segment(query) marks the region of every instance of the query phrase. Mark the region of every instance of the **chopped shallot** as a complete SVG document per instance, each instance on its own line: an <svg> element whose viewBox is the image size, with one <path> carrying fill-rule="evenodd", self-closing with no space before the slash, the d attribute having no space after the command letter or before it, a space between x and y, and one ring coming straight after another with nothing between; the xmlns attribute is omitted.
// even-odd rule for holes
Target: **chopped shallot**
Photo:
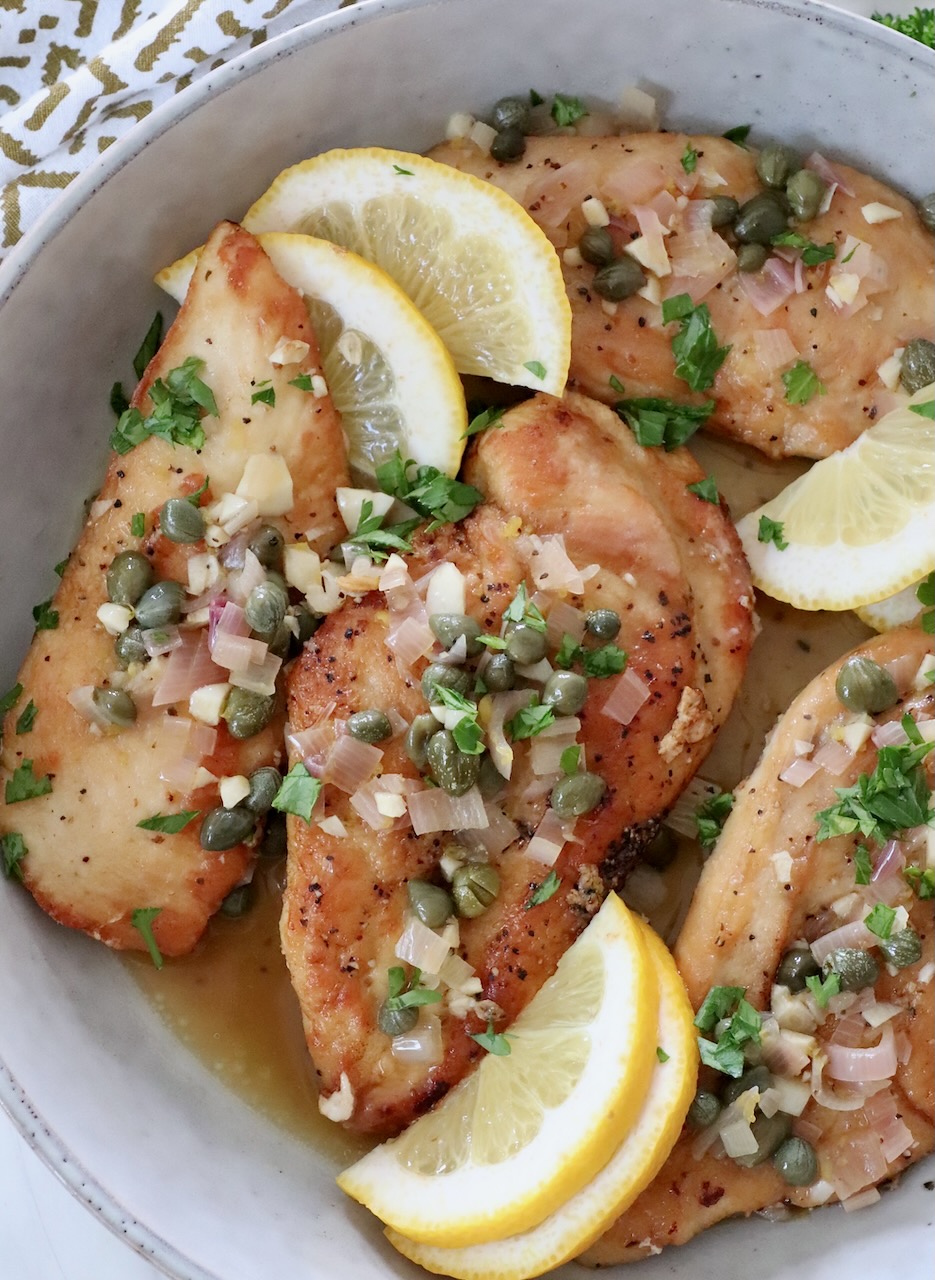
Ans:
<svg viewBox="0 0 935 1280"><path fill-rule="evenodd" d="M817 173L826 183L839 187L843 193L849 196L854 196L854 190L846 184L840 172L822 155L815 150L805 161L803 167Z"/></svg>
<svg viewBox="0 0 935 1280"><path fill-rule="evenodd" d="M813 760L798 756L791 760L779 775L780 781L797 788L802 786L814 776L819 770L820 766Z"/></svg>
<svg viewBox="0 0 935 1280"><path fill-rule="evenodd" d="M903 745L908 741L908 737L900 721L894 720L876 727L871 734L871 742L879 749L885 747Z"/></svg>
<svg viewBox="0 0 935 1280"><path fill-rule="evenodd" d="M557 601L547 612L547 638L550 648L558 649L565 634L569 634L576 643L580 643L583 638L585 630L585 614L565 601Z"/></svg>
<svg viewBox="0 0 935 1280"><path fill-rule="evenodd" d="M513 750L504 733L504 726L518 711L527 706L533 696L533 690L515 690L506 693L494 695L490 701L490 711L486 726L488 748L491 758L499 773L506 779L510 779L513 763Z"/></svg>
<svg viewBox="0 0 935 1280"><path fill-rule="evenodd" d="M786 330L781 328L758 330L754 336L757 357L767 373L771 373L794 363L798 358L799 352Z"/></svg>
<svg viewBox="0 0 935 1280"><path fill-rule="evenodd" d="M826 1071L830 1078L856 1084L893 1078L898 1067L892 1027L887 1024L883 1029L880 1040L876 1046L868 1049L853 1048L831 1042L826 1047L828 1060Z"/></svg>
<svg viewBox="0 0 935 1280"><path fill-rule="evenodd" d="M205 685L224 682L227 673L212 660L208 647L206 631L182 632L182 643L169 654L163 673L153 697L153 706L163 706L188 698L197 689Z"/></svg>
<svg viewBox="0 0 935 1280"><path fill-rule="evenodd" d="M876 944L879 940L860 919L844 925L821 936L811 943L811 951L816 962L821 965L832 951L841 947L866 949Z"/></svg>
<svg viewBox="0 0 935 1280"><path fill-rule="evenodd" d="M490 823L479 789L475 786L462 796L453 797L439 788L428 789L415 793L409 797L408 807L413 829L417 835L438 831L476 830L486 828Z"/></svg>
<svg viewBox="0 0 935 1280"><path fill-rule="evenodd" d="M168 653L182 644L180 632L178 626L167 626L162 628L154 628L143 630L141 634L142 641L148 655L153 657Z"/></svg>
<svg viewBox="0 0 935 1280"><path fill-rule="evenodd" d="M244 635L225 632L217 629L211 651L212 660L219 666L236 673L243 673L253 664L262 664L269 653L269 646L264 642Z"/></svg>
<svg viewBox="0 0 935 1280"><path fill-rule="evenodd" d="M573 836L575 822L561 819L553 809L549 808L545 813L527 847L527 856L548 866L554 865L566 844Z"/></svg>
<svg viewBox="0 0 935 1280"><path fill-rule="evenodd" d="M447 941L420 921L415 915L409 915L405 928L395 947L395 956L428 974L438 974L450 951Z"/></svg>
<svg viewBox="0 0 935 1280"><path fill-rule="evenodd" d="M394 620L387 635L386 645L393 652L401 669L408 671L419 659L428 655L435 646L435 638L428 625L424 607L419 601L417 608Z"/></svg>
<svg viewBox="0 0 935 1280"><path fill-rule="evenodd" d="M379 748L359 740L348 734L343 734L336 739L326 759L322 775L323 781L331 783L348 794L353 793L374 774L382 761L383 753Z"/></svg>
<svg viewBox="0 0 935 1280"><path fill-rule="evenodd" d="M633 719L650 696L650 691L641 678L630 669L626 669L617 679L610 696L601 709L603 714L624 725L630 724Z"/></svg>
<svg viewBox="0 0 935 1280"><path fill-rule="evenodd" d="M498 804L488 803L486 807L488 826L465 834L465 840L470 838L472 844L476 844L486 852L488 856L497 856L512 844L519 836L520 830L517 824L510 819Z"/></svg>
<svg viewBox="0 0 935 1280"><path fill-rule="evenodd" d="M440 1019L421 1010L419 1020L415 1028L404 1035L394 1036L391 1042L391 1051L394 1057L404 1061L433 1064L441 1062L443 1055L443 1047Z"/></svg>
<svg viewBox="0 0 935 1280"><path fill-rule="evenodd" d="M904 848L901 842L897 840L890 840L883 847L876 861L870 882L875 885L880 882L896 875L902 870L906 862Z"/></svg>
<svg viewBox="0 0 935 1280"><path fill-rule="evenodd" d="M776 255L772 255L759 272L742 273L738 277L740 287L747 299L757 312L764 316L770 315L787 300L795 291L795 280L793 268Z"/></svg>
<svg viewBox="0 0 935 1280"><path fill-rule="evenodd" d="M566 552L564 536L560 534L542 536L532 535L520 539L517 545L518 552L527 559L531 576L537 588L555 593L583 594L584 588L584 578Z"/></svg>
<svg viewBox="0 0 935 1280"><path fill-rule="evenodd" d="M853 754L841 743L829 740L817 750L812 758L814 763L835 777L840 777L850 765L854 759Z"/></svg>

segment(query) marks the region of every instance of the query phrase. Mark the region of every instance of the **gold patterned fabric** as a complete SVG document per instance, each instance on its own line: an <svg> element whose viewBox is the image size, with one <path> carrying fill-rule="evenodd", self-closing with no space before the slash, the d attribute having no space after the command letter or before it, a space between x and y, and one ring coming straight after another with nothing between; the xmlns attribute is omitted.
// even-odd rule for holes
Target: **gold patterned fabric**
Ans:
<svg viewBox="0 0 935 1280"><path fill-rule="evenodd" d="M284 31L339 7L339 0L0 0L0 258L10 249L71 180L154 109L214 69Z"/></svg>

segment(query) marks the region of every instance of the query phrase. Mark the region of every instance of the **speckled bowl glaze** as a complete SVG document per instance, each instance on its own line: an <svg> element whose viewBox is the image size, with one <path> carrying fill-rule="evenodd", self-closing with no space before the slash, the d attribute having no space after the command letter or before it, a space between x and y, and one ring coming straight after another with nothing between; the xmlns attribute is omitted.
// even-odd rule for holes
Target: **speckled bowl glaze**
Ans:
<svg viewBox="0 0 935 1280"><path fill-rule="evenodd" d="M917 196L935 188L932 147L935 63L927 52L875 25L822 5L730 0L406 0L363 4L280 37L179 96L75 182L0 270L0 579L4 586L0 687L10 684L29 637L30 606L49 592L49 567L63 556L78 528L82 501L104 469L107 395L157 302L152 271L200 241L217 218L240 215L282 167L333 145L380 144L421 150L439 137L452 108L482 109L516 87L595 94L611 101L631 82L657 93L670 123L718 132L738 123L863 165ZM170 1035L117 960L103 948L48 921L23 892L0 885L0 1100L35 1148L97 1215L171 1276L193 1280L371 1278L417 1274L384 1244L377 1223L338 1193L329 1161L249 1109ZM756 1220L722 1227L692 1245L639 1266L640 1276L837 1280L855 1273L919 1278L929 1274L933 1196L922 1184L933 1176L930 1164L907 1175L899 1192L855 1216L833 1208L781 1227Z"/></svg>

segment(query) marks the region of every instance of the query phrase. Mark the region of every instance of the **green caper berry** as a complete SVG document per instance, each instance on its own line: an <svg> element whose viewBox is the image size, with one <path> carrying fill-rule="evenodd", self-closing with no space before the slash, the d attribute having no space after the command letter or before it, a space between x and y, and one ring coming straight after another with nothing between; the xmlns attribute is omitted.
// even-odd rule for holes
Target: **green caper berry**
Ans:
<svg viewBox="0 0 935 1280"><path fill-rule="evenodd" d="M207 812L200 827L200 844L203 849L213 852L225 851L240 845L254 832L257 816L245 807L239 806L232 808L218 806Z"/></svg>
<svg viewBox="0 0 935 1280"><path fill-rule="evenodd" d="M758 1065L745 1071L739 1078L727 1080L721 1090L722 1102L727 1105L734 1101L742 1094L755 1087L762 1093L769 1087L772 1081L771 1073L765 1065Z"/></svg>
<svg viewBox="0 0 935 1280"><path fill-rule="evenodd" d="M407 883L407 892L410 905L414 913L423 924L432 929L440 928L450 916L454 914L454 905L450 894L444 889L427 881L415 879Z"/></svg>
<svg viewBox="0 0 935 1280"><path fill-rule="evenodd" d="M737 268L739 272L750 273L760 270L768 256L768 251L765 246L758 244L744 244L739 247L737 257Z"/></svg>
<svg viewBox="0 0 935 1280"><path fill-rule="evenodd" d="M596 226L590 226L582 233L577 246L583 260L587 263L596 267L604 267L613 261L615 253L614 243L611 235L606 227Z"/></svg>
<svg viewBox="0 0 935 1280"><path fill-rule="evenodd" d="M530 123L530 112L528 102L523 98L516 96L506 96L496 102L491 113L491 124L496 129L516 128L527 133Z"/></svg>
<svg viewBox="0 0 935 1280"><path fill-rule="evenodd" d="M918 203L917 207L920 219L925 227L931 232L935 233L935 193L930 193L922 198Z"/></svg>
<svg viewBox="0 0 935 1280"><path fill-rule="evenodd" d="M422 694L429 703L439 701L435 690L439 687L454 691L466 697L472 686L472 678L469 672L460 667L437 663L432 663L426 668L421 680Z"/></svg>
<svg viewBox="0 0 935 1280"><path fill-rule="evenodd" d="M592 635L604 642L612 642L619 633L621 626L621 620L619 615L616 611L608 609L600 609L589 612L585 619L585 629Z"/></svg>
<svg viewBox="0 0 935 1280"><path fill-rule="evenodd" d="M756 171L762 182L769 188L783 188L791 176L801 168L801 158L797 152L782 144L770 144L759 153L756 160Z"/></svg>
<svg viewBox="0 0 935 1280"><path fill-rule="evenodd" d="M447 730L441 730L430 737L426 750L426 763L437 785L448 794L456 797L465 794L477 781L480 766L478 756L462 753L456 744L453 734Z"/></svg>
<svg viewBox="0 0 935 1280"><path fill-rule="evenodd" d="M352 714L348 719L346 725L347 732L357 740L371 744L376 744L392 736L392 725L386 713L379 709L374 708L360 711Z"/></svg>
<svg viewBox="0 0 935 1280"><path fill-rule="evenodd" d="M260 732L269 724L275 709L275 698L240 688L234 687L228 695L222 714L232 737L241 740L254 736Z"/></svg>
<svg viewBox="0 0 935 1280"><path fill-rule="evenodd" d="M550 801L552 807L560 818L569 819L589 813L602 801L606 788L604 780L591 772L580 772L559 780L552 789Z"/></svg>
<svg viewBox="0 0 935 1280"><path fill-rule="evenodd" d="M298 624L298 640L301 645L305 644L317 630L323 620L304 605L298 605L293 612Z"/></svg>
<svg viewBox="0 0 935 1280"><path fill-rule="evenodd" d="M125 631L116 637L114 647L115 655L120 666L125 669L133 663L145 663L149 657L142 638L142 630L137 623L132 623Z"/></svg>
<svg viewBox="0 0 935 1280"><path fill-rule="evenodd" d="M284 620L274 631L266 633L257 633L257 638L267 643L270 653L277 657L284 659L290 654L295 638L290 628ZM296 652L299 647L296 642Z"/></svg>
<svg viewBox="0 0 935 1280"><path fill-rule="evenodd" d="M784 953L776 972L775 983L787 987L792 993L804 990L807 985L806 978L820 974L820 967L815 960L810 947L792 947Z"/></svg>
<svg viewBox="0 0 935 1280"><path fill-rule="evenodd" d="M505 779L497 768L491 756L486 753L482 756L477 783L483 800L491 800L501 793L505 785Z"/></svg>
<svg viewBox="0 0 935 1280"><path fill-rule="evenodd" d="M514 689L516 677L514 662L506 652L497 652L492 655L483 672L483 678L488 690L492 693L505 692Z"/></svg>
<svg viewBox="0 0 935 1280"><path fill-rule="evenodd" d="M427 750L429 742L441 729L441 725L431 712L415 716L408 729L404 739L404 748L409 759L421 770L427 766Z"/></svg>
<svg viewBox="0 0 935 1280"><path fill-rule="evenodd" d="M827 189L827 183L816 173L807 169L800 169L791 176L786 184L785 191L790 204L792 213L799 222L809 221L816 217Z"/></svg>
<svg viewBox="0 0 935 1280"><path fill-rule="evenodd" d="M462 614L436 614L429 617L429 626L435 636L446 650L450 650L463 635L466 640L466 651L468 656L477 656L483 647L477 640L482 633L481 628L473 618Z"/></svg>
<svg viewBox="0 0 935 1280"><path fill-rule="evenodd" d="M248 544L248 548L266 569L282 569L285 540L283 534L276 528L270 525L262 525L254 534Z"/></svg>
<svg viewBox="0 0 935 1280"><path fill-rule="evenodd" d="M235 919L243 917L250 909L252 897L251 886L249 883L234 887L223 900L220 907L221 914L228 918Z"/></svg>
<svg viewBox="0 0 935 1280"><path fill-rule="evenodd" d="M841 992L857 991L875 984L879 976L879 968L873 956L867 951L854 948L837 948L830 953L824 964L825 969L838 975Z"/></svg>
<svg viewBox="0 0 935 1280"><path fill-rule="evenodd" d="M592 289L601 297L610 301L620 301L632 296L645 284L645 276L643 270L634 259L626 255L622 255L597 270L592 280Z"/></svg>
<svg viewBox="0 0 935 1280"><path fill-rule="evenodd" d="M792 1136L784 1140L776 1149L772 1157L774 1167L788 1185L800 1187L810 1186L817 1180L819 1169L817 1155L812 1145L800 1137Z"/></svg>
<svg viewBox="0 0 935 1280"><path fill-rule="evenodd" d="M126 606L134 606L152 584L153 576L152 564L146 556L137 551L122 551L115 556L106 573L106 586L109 600L114 603Z"/></svg>
<svg viewBox="0 0 935 1280"><path fill-rule="evenodd" d="M93 689L92 698L95 706L100 713L109 723L121 728L126 728L135 722L137 715L137 710L135 702L130 694L122 690L99 687Z"/></svg>
<svg viewBox="0 0 935 1280"><path fill-rule="evenodd" d="M676 836L668 827L660 825L642 850L642 860L650 866L658 870L663 870L670 866L677 856L678 850L678 842Z"/></svg>
<svg viewBox="0 0 935 1280"><path fill-rule="evenodd" d="M775 236L782 234L787 229L789 208L788 201L777 192L765 192L751 198L742 205L734 224L734 232L738 240L743 244L752 243L769 246Z"/></svg>
<svg viewBox="0 0 935 1280"><path fill-rule="evenodd" d="M851 712L877 714L891 708L898 701L898 691L895 681L890 673L872 659L859 655L853 655L842 664L835 681L835 691L839 702Z"/></svg>
<svg viewBox="0 0 935 1280"><path fill-rule="evenodd" d="M515 162L523 156L526 148L526 142L522 130L514 126L506 126L498 131L491 142L490 149L491 157L498 162L505 163Z"/></svg>
<svg viewBox="0 0 935 1280"><path fill-rule="evenodd" d="M257 849L258 855L270 859L277 859L285 857L287 852L287 827L285 813L271 812L267 817L264 831Z"/></svg>
<svg viewBox="0 0 935 1280"><path fill-rule="evenodd" d="M154 584L141 595L135 606L136 619L142 629L147 630L176 624L180 619L184 593L182 586L177 582L167 579Z"/></svg>
<svg viewBox="0 0 935 1280"><path fill-rule="evenodd" d="M272 766L265 766L253 772L249 778L250 792L241 804L255 814L261 816L268 812L282 784L282 777L278 769Z"/></svg>
<svg viewBox="0 0 935 1280"><path fill-rule="evenodd" d="M739 212L739 203L733 197L725 196L715 196L711 202L713 206L711 218L711 226L715 229L732 224Z"/></svg>
<svg viewBox="0 0 935 1280"><path fill-rule="evenodd" d="M576 716L586 702L588 690L588 680L583 676L572 671L557 670L550 675L544 686L541 700L543 705L551 707L556 714L564 716Z"/></svg>
<svg viewBox="0 0 935 1280"><path fill-rule="evenodd" d="M506 655L518 666L528 666L537 663L547 654L547 640L545 632L540 631L524 622L519 622L511 627L506 637Z"/></svg>
<svg viewBox="0 0 935 1280"><path fill-rule="evenodd" d="M500 890L500 878L495 868L487 863L473 863L460 866L454 874L452 881L452 894L458 915L465 918L476 918L483 914L497 897Z"/></svg>
<svg viewBox="0 0 935 1280"><path fill-rule="evenodd" d="M735 1163L745 1168L753 1168L769 1160L789 1136L791 1128L791 1118L783 1112L777 1112L772 1116L768 1117L761 1113L757 1115L751 1127L757 1146L756 1152L749 1155L734 1157Z"/></svg>
<svg viewBox="0 0 935 1280"><path fill-rule="evenodd" d="M274 579L268 579L251 590L244 606L246 620L253 631L262 634L273 634L283 621L288 605L288 597L286 593Z"/></svg>
<svg viewBox="0 0 935 1280"><path fill-rule="evenodd" d="M920 936L912 927L907 927L879 943L879 949L887 963L897 969L903 969L919 962L922 954L922 948Z"/></svg>
<svg viewBox="0 0 935 1280"><path fill-rule="evenodd" d="M912 395L935 381L935 344L925 338L917 338L909 341L906 345L901 358L901 368L900 379L903 389Z"/></svg>
<svg viewBox="0 0 935 1280"><path fill-rule="evenodd" d="M715 1094L706 1090L698 1090L687 1113L687 1120L690 1126L695 1129L703 1129L708 1127L716 1121L721 1111L721 1102Z"/></svg>
<svg viewBox="0 0 935 1280"><path fill-rule="evenodd" d="M180 544L189 544L199 542L205 535L205 519L199 508L185 498L173 498L166 501L159 513L159 524L162 534L171 541Z"/></svg>
<svg viewBox="0 0 935 1280"><path fill-rule="evenodd" d="M380 1031L391 1037L404 1034L414 1029L418 1021L419 1012L417 1007L408 1006L401 1008L390 1007L387 1001L381 1005L378 1014L378 1024Z"/></svg>

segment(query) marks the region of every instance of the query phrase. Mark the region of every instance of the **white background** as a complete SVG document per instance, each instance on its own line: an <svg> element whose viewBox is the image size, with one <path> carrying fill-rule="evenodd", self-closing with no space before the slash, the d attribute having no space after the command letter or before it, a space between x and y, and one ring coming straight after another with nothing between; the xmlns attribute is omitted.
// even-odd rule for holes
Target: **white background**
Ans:
<svg viewBox="0 0 935 1280"><path fill-rule="evenodd" d="M162 1274L132 1252L93 1217L37 1158L4 1115L0 1112L0 1277L4 1280L156 1280ZM909 12L914 6L906 0L842 0L838 7L868 15L876 10Z"/></svg>

